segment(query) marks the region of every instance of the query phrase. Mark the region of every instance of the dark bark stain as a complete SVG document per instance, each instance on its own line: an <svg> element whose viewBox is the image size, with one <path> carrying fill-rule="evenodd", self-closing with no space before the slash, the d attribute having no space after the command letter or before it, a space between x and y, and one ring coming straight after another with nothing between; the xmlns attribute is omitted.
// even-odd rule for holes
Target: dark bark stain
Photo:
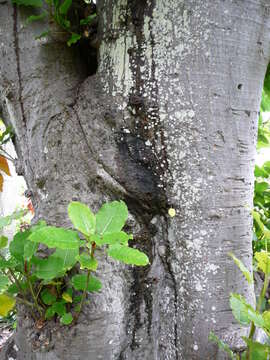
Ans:
<svg viewBox="0 0 270 360"><path fill-rule="evenodd" d="M18 78L18 85L19 83L18 89L19 95L19 103L20 105L22 118L24 126L26 126L26 119L23 101L22 96L22 78L21 74L20 57L19 45L18 32L18 25L17 16L18 18L17 9L17 5L13 3L13 29L14 47L16 62Z"/></svg>

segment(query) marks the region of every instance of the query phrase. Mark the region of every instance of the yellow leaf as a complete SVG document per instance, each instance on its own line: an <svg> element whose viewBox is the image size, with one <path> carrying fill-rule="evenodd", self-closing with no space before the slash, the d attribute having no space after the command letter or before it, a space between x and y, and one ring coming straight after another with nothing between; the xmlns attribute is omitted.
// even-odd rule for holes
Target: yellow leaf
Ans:
<svg viewBox="0 0 270 360"><path fill-rule="evenodd" d="M0 156L0 170L4 171L8 176L11 176L9 166L7 161L6 158L1 155Z"/></svg>
<svg viewBox="0 0 270 360"><path fill-rule="evenodd" d="M3 184L4 180L2 174L0 174L0 192L4 191L3 190Z"/></svg>
<svg viewBox="0 0 270 360"><path fill-rule="evenodd" d="M65 293L62 294L62 298L66 301L70 303L72 303L72 298L69 294L65 292Z"/></svg>
<svg viewBox="0 0 270 360"><path fill-rule="evenodd" d="M14 308L16 301L12 298L4 294L1 294L0 297L0 316L2 316L3 317L8 315L9 311L10 311Z"/></svg>

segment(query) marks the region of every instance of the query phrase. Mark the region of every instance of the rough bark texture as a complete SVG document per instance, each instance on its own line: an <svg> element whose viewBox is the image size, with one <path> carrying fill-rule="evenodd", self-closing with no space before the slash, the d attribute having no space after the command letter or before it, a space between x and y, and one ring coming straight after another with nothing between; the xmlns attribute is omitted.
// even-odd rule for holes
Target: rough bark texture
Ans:
<svg viewBox="0 0 270 360"><path fill-rule="evenodd" d="M227 255L230 250L251 268L251 219L248 208L252 206L253 178L257 119L263 80L270 54L270 6L268 0L241 1L237 0L152 0L100 0L98 4L100 18L99 29L102 40L99 55L99 67L96 75L87 78L87 70L77 52L54 40L35 41L33 37L41 32L41 24L23 27L28 12L0 0L0 89L2 116L15 128L17 151L19 155L18 170L24 173L29 188L32 192L37 218L41 217L54 224L69 226L66 213L68 202L73 199L81 200L96 210L107 199L125 199L131 213L129 225L135 235L134 244L148 253L152 264L148 268L139 269L120 266L111 261L102 263L99 273L104 285L101 294L93 296L78 325L69 330L46 327L42 334L36 332L31 321L21 314L16 333L17 359L37 360L84 359L152 360L223 359L216 346L208 342L209 331L213 330L234 347L241 347L239 326L232 318L228 300L230 291L243 293L252 303L253 291L247 287L241 275ZM170 219L167 212L170 207L176 209L176 216ZM8 358L8 350L1 359Z"/></svg>

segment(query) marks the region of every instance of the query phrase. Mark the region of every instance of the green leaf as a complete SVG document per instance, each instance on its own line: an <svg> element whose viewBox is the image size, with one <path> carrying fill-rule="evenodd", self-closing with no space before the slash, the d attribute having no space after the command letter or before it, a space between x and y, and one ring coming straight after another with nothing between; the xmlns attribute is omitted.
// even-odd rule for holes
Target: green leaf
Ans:
<svg viewBox="0 0 270 360"><path fill-rule="evenodd" d="M77 260L78 260L80 264L80 268L83 269L88 269L94 271L96 271L98 264L97 260L93 257L90 256L86 253L82 253L81 255L77 256Z"/></svg>
<svg viewBox="0 0 270 360"><path fill-rule="evenodd" d="M72 323L73 319L73 318L71 313L66 313L60 318L60 322L65 325L68 325Z"/></svg>
<svg viewBox="0 0 270 360"><path fill-rule="evenodd" d="M78 256L79 252L79 248L75 248L77 249L56 249L56 251L50 256L52 257L61 258L63 261L63 268L66 270L70 270L75 264L77 262L76 257Z"/></svg>
<svg viewBox="0 0 270 360"><path fill-rule="evenodd" d="M250 359L253 360L267 360L269 359L270 349L268 345L259 343L260 342L255 342L250 339L243 337L244 341L247 343L250 353Z"/></svg>
<svg viewBox="0 0 270 360"><path fill-rule="evenodd" d="M238 259L231 253L227 254L230 256L231 256L234 261L247 280L249 284L252 284L253 282L253 278L251 274L242 262Z"/></svg>
<svg viewBox="0 0 270 360"><path fill-rule="evenodd" d="M66 312L66 308L64 300L62 300L55 302L52 306L52 310L60 316L63 316Z"/></svg>
<svg viewBox="0 0 270 360"><path fill-rule="evenodd" d="M71 282L72 286L77 290L85 290L87 282L87 275L85 274L81 274L83 275L76 275L72 277ZM101 283L96 277L92 276L91 276L88 284L87 291L91 292L95 292L100 290L102 288L102 284Z"/></svg>
<svg viewBox="0 0 270 360"><path fill-rule="evenodd" d="M62 295L62 298L66 301L64 302L71 303L72 303L72 297L68 292L64 292Z"/></svg>
<svg viewBox="0 0 270 360"><path fill-rule="evenodd" d="M67 42L67 45L70 46L80 40L81 37L82 36L76 33L72 33L71 37L70 38Z"/></svg>
<svg viewBox="0 0 270 360"><path fill-rule="evenodd" d="M269 176L269 174L267 170L262 167L262 168L257 165L255 165L255 168L254 173L255 177L257 177L268 178Z"/></svg>
<svg viewBox="0 0 270 360"><path fill-rule="evenodd" d="M108 255L117 260L127 264L130 264L138 266L144 266L148 264L149 262L147 255L140 251L123 245L117 244L109 247L108 254Z"/></svg>
<svg viewBox="0 0 270 360"><path fill-rule="evenodd" d="M4 248L6 247L8 243L8 239L7 237L2 235L0 238L0 249Z"/></svg>
<svg viewBox="0 0 270 360"><path fill-rule="evenodd" d="M0 258L0 269L5 269L9 268L13 269L14 268L18 265L18 261L16 259L12 258L8 259L8 260Z"/></svg>
<svg viewBox="0 0 270 360"><path fill-rule="evenodd" d="M225 343L220 339L211 331L209 335L209 340L214 342L218 345L219 349L223 350L225 352L229 355L232 360L236 359L236 358L233 352L227 344Z"/></svg>
<svg viewBox="0 0 270 360"><path fill-rule="evenodd" d="M121 231L128 217L128 210L126 204L122 201L112 201L114 202L107 203L102 206L96 215L96 231L98 235L102 235L108 233L115 233Z"/></svg>
<svg viewBox="0 0 270 360"><path fill-rule="evenodd" d="M24 246L24 259L29 260L32 258L32 257L36 252L38 248L38 244L28 240L28 242L27 240Z"/></svg>
<svg viewBox="0 0 270 360"><path fill-rule="evenodd" d="M269 184L266 182L257 182L256 180L255 185L255 192L258 193L262 193L269 188Z"/></svg>
<svg viewBox="0 0 270 360"><path fill-rule="evenodd" d="M261 250L263 251L257 252L255 254L255 258L258 263L258 268L266 274L270 274L270 256L268 252Z"/></svg>
<svg viewBox="0 0 270 360"><path fill-rule="evenodd" d="M40 7L44 6L43 5L43 4L42 0L12 0L12 2L20 6L22 5L23 6Z"/></svg>
<svg viewBox="0 0 270 360"><path fill-rule="evenodd" d="M14 308L15 304L15 299L5 294L0 294L0 316L4 317L8 315L9 312Z"/></svg>
<svg viewBox="0 0 270 360"><path fill-rule="evenodd" d="M75 228L78 230L87 237L88 237L93 234L94 234L96 226L96 221L95 216L89 208L88 206L79 202L71 202L68 207L68 214L71 221Z"/></svg>
<svg viewBox="0 0 270 360"><path fill-rule="evenodd" d="M48 307L45 313L45 319L51 319L55 314L56 313L54 308L52 307L54 306L49 306L51 307Z"/></svg>
<svg viewBox="0 0 270 360"><path fill-rule="evenodd" d="M269 239L270 239L270 230L267 229L263 223L260 218L260 214L257 212L253 210L251 212L253 216L253 218L256 222L266 238Z"/></svg>
<svg viewBox="0 0 270 360"><path fill-rule="evenodd" d="M110 245L119 244L128 245L128 240L133 238L132 234L128 234L122 231L118 232L112 233L107 233L102 236L96 236L95 235L94 240L98 246L106 245ZM92 241L92 236L91 239Z"/></svg>
<svg viewBox="0 0 270 360"><path fill-rule="evenodd" d="M270 311L264 311L262 315L264 322L264 327L269 333L270 331Z"/></svg>
<svg viewBox="0 0 270 360"><path fill-rule="evenodd" d="M16 211L12 213L12 214L5 217L0 217L0 229L1 229L6 226L10 225L13 220L17 220L21 218L25 215L26 215L27 211L25 210L19 210L21 211Z"/></svg>
<svg viewBox="0 0 270 360"><path fill-rule="evenodd" d="M24 259L24 248L26 244L31 233L30 230L27 230L23 232L18 232L14 237L10 244L9 249L10 253L13 257L19 261L23 261Z"/></svg>
<svg viewBox="0 0 270 360"><path fill-rule="evenodd" d="M230 304L234 317L243 325L247 325L252 321L254 322L256 326L261 327L264 325L264 322L261 314L260 314L253 309L251 305L246 302L245 298L238 294L231 294L230 299Z"/></svg>
<svg viewBox="0 0 270 360"><path fill-rule="evenodd" d="M48 305L52 305L56 300L56 296L49 291L49 289L45 288L41 293L41 298L44 304Z"/></svg>
<svg viewBox="0 0 270 360"><path fill-rule="evenodd" d="M59 8L59 10L60 14L65 15L66 15L69 9L72 4L72 0L64 0L64 1Z"/></svg>
<svg viewBox="0 0 270 360"><path fill-rule="evenodd" d="M42 20L49 14L45 11L40 14L38 15L32 15L27 18L26 23L27 25L33 22Z"/></svg>
<svg viewBox="0 0 270 360"><path fill-rule="evenodd" d="M79 247L80 241L78 234L72 230L68 230L51 226L45 226L36 231L30 235L29 240L38 243L42 243L46 245L50 248L71 249L75 249Z"/></svg>
<svg viewBox="0 0 270 360"><path fill-rule="evenodd" d="M97 14L92 14L85 18L80 20L80 25L88 25L96 18Z"/></svg>
<svg viewBox="0 0 270 360"><path fill-rule="evenodd" d="M63 259L50 256L49 258L45 259L38 259L38 261L34 274L36 276L40 279L49 280L53 279L62 275L63 275Z"/></svg>
<svg viewBox="0 0 270 360"><path fill-rule="evenodd" d="M8 277L4 275L0 275L0 291L5 290L8 286L10 282L9 283L9 279Z"/></svg>

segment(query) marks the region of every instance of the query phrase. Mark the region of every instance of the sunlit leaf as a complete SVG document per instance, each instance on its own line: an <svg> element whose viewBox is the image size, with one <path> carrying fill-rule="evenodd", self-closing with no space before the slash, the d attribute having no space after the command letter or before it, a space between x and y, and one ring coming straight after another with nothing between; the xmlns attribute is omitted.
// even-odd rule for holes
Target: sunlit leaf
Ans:
<svg viewBox="0 0 270 360"><path fill-rule="evenodd" d="M8 315L8 313L14 308L16 301L15 303L15 299L14 299L9 296L5 294L0 294L0 316L4 317Z"/></svg>
<svg viewBox="0 0 270 360"><path fill-rule="evenodd" d="M79 202L71 202L68 207L68 213L69 217L71 220L74 227L87 237L95 233L96 223L95 215L92 212L88 206Z"/></svg>
<svg viewBox="0 0 270 360"><path fill-rule="evenodd" d="M140 266L144 266L148 264L149 262L147 255L140 251L136 249L130 248L126 246L118 244L109 246L108 255L117 260L125 263Z"/></svg>
<svg viewBox="0 0 270 360"><path fill-rule="evenodd" d="M73 319L73 318L71 313L66 313L60 318L60 322L65 325L68 325L72 323Z"/></svg>
<svg viewBox="0 0 270 360"><path fill-rule="evenodd" d="M72 230L68 230L61 228L50 226L44 226L33 233L29 236L29 240L38 243L42 243L46 245L50 248L71 249L75 249L79 247L80 241L78 234Z"/></svg>
<svg viewBox="0 0 270 360"><path fill-rule="evenodd" d="M230 255L234 261L247 280L249 284L252 284L253 282L253 278L251 274L242 262L231 253L229 253L229 257Z"/></svg>
<svg viewBox="0 0 270 360"><path fill-rule="evenodd" d="M102 206L96 215L96 231L98 235L102 235L106 233L116 233L121 231L128 217L128 211L127 207L125 203L121 201L112 201L114 202L107 203Z"/></svg>

